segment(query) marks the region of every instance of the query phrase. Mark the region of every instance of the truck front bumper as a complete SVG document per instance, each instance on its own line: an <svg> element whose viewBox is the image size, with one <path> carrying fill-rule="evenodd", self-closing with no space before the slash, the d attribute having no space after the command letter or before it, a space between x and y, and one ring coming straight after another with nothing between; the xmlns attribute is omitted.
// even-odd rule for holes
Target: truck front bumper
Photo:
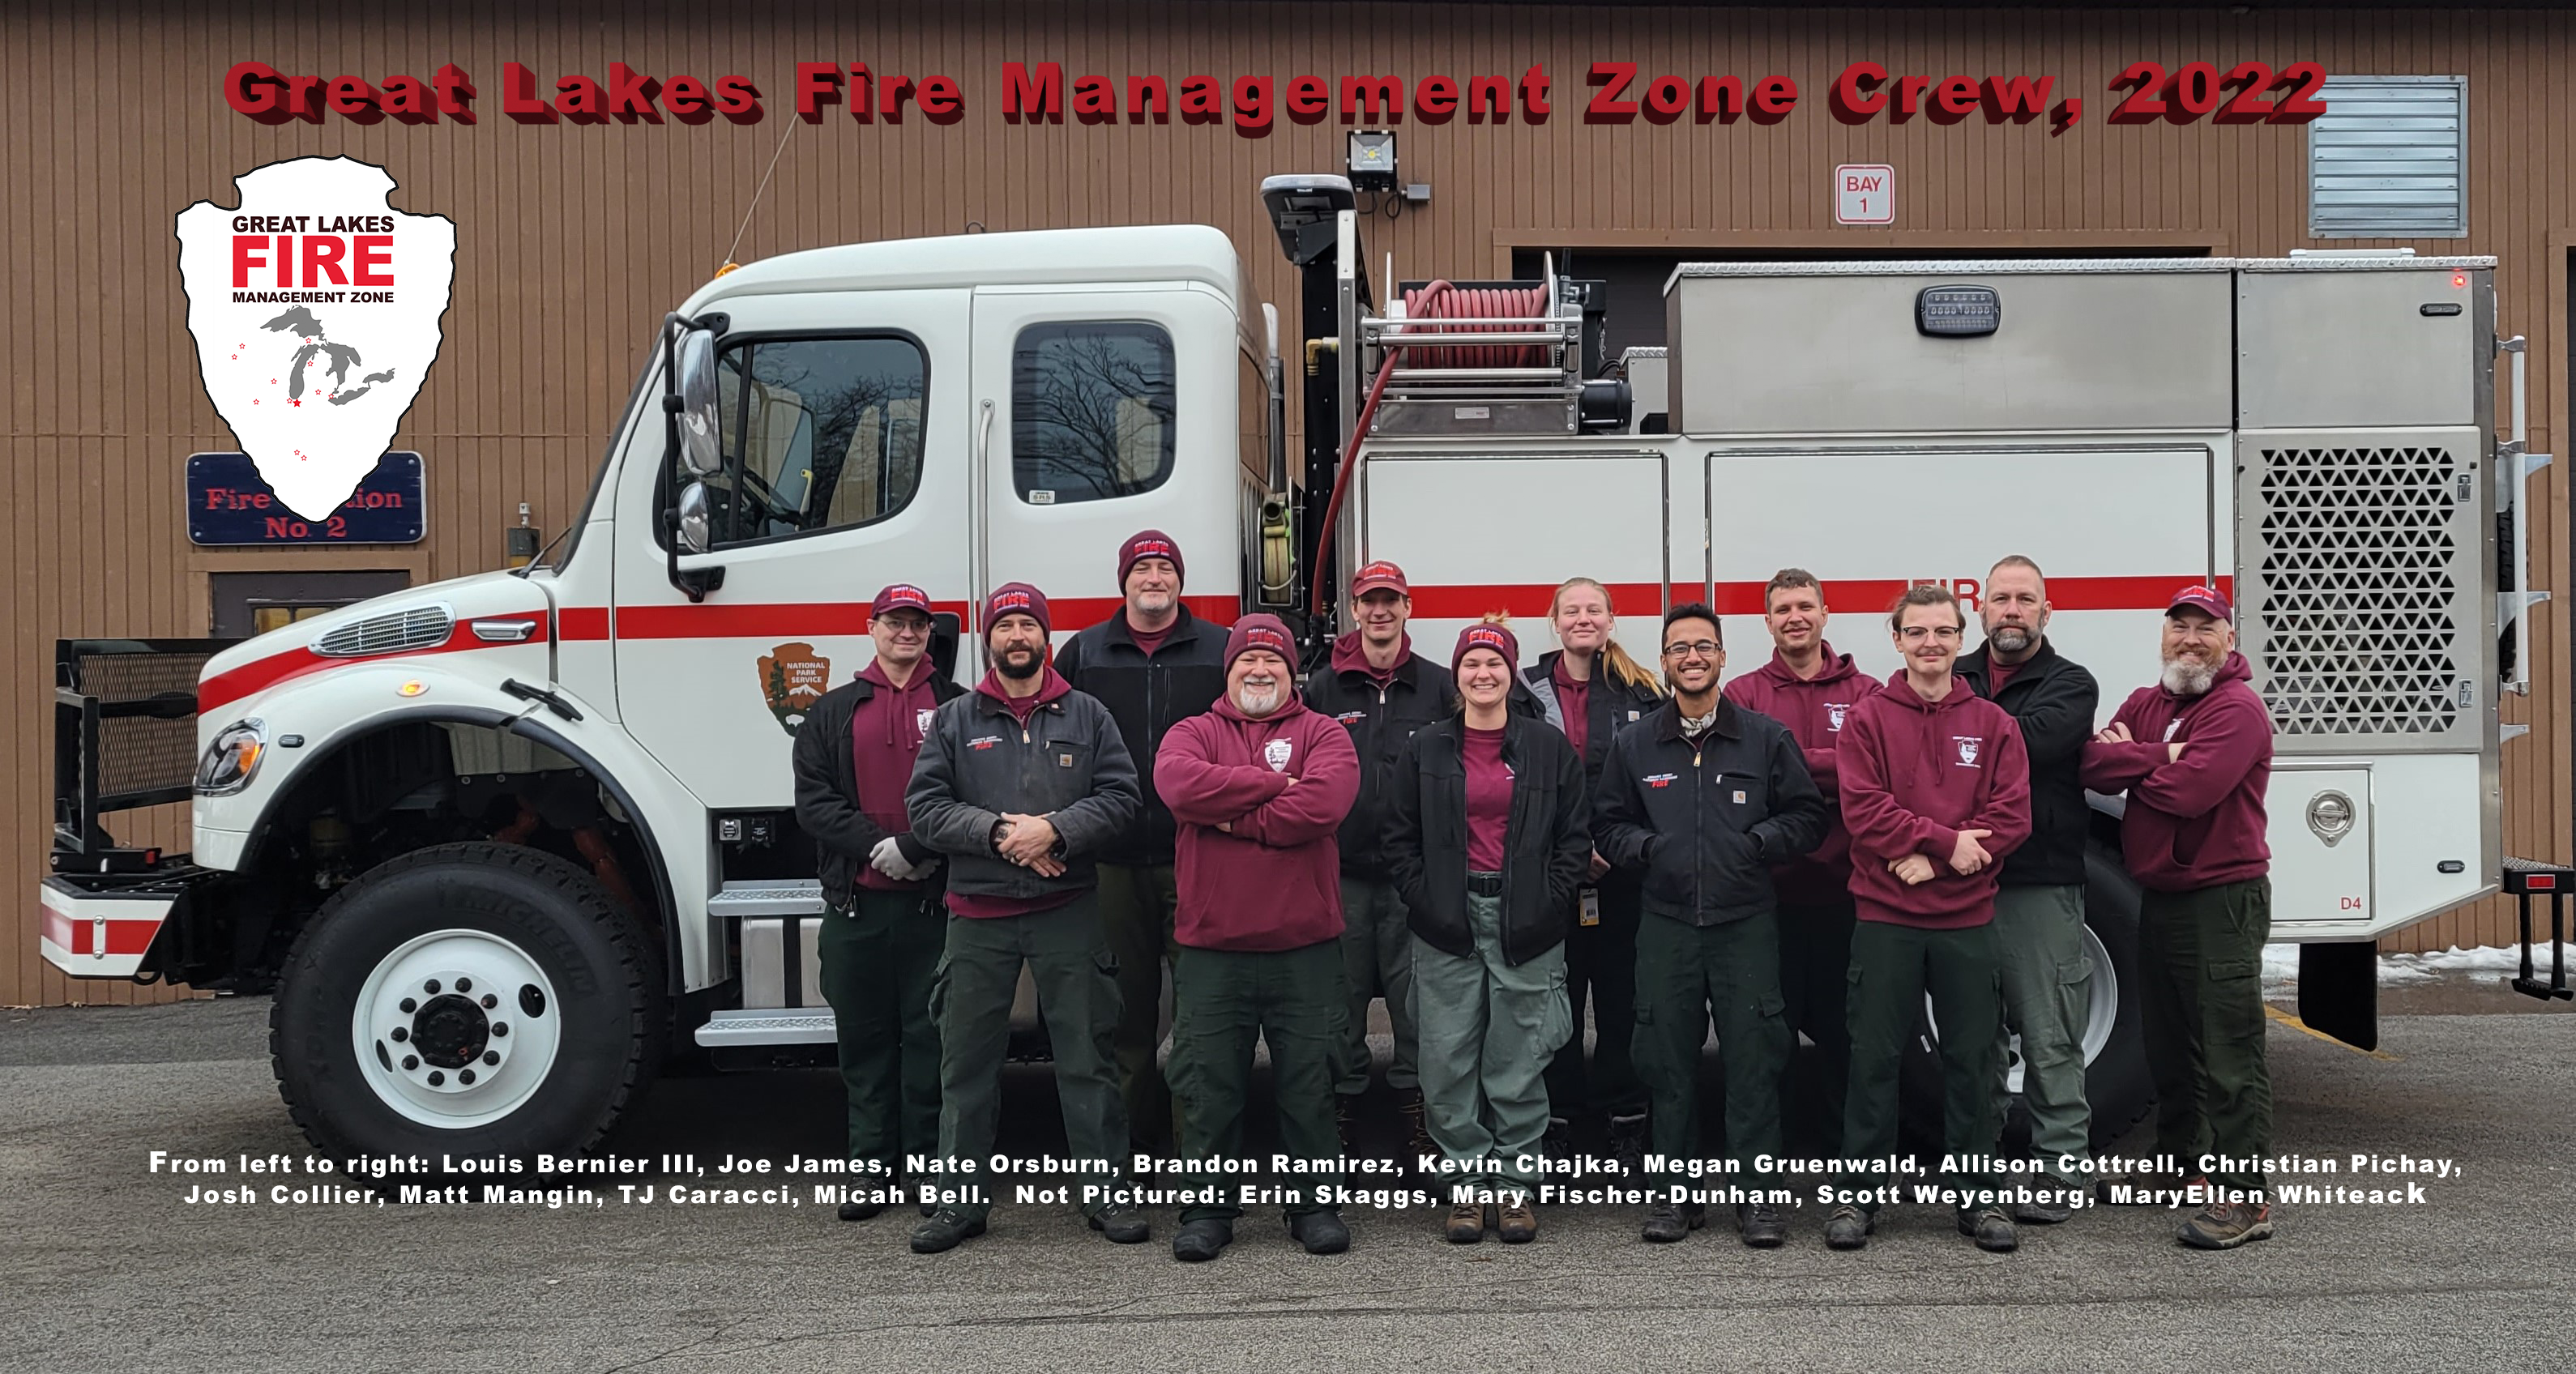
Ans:
<svg viewBox="0 0 2576 1374"><path fill-rule="evenodd" d="M131 979L141 971L175 908L199 882L219 875L182 861L167 862L146 873L106 874L55 874L40 883L41 921L40 948L45 958L70 977Z"/></svg>

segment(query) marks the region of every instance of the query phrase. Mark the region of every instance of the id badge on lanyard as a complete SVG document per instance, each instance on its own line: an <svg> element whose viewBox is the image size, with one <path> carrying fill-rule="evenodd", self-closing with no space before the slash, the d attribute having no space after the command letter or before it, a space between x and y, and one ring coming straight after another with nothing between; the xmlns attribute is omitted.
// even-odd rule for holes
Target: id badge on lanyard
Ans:
<svg viewBox="0 0 2576 1374"><path fill-rule="evenodd" d="M1579 889L1579 926L1593 927L1600 925L1600 909L1599 892L1596 887L1586 886Z"/></svg>

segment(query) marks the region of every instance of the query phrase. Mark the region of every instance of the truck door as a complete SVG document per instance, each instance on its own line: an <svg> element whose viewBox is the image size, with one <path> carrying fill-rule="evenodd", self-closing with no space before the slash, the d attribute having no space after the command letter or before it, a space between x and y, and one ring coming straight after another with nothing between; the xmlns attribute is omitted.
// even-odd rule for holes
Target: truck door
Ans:
<svg viewBox="0 0 2576 1374"><path fill-rule="evenodd" d="M866 607L880 586L901 580L923 587L942 613L961 614L967 601L969 509L968 292L886 291L733 298L724 303L731 322L718 347L724 470L709 482L713 517L709 553L682 557L684 569L722 569L722 582L694 603L670 581L662 513L672 479L638 463L620 486L614 634L619 709L628 728L710 808L785 806L790 801L789 746L805 710L822 691L847 680L872 657Z"/></svg>
<svg viewBox="0 0 2576 1374"><path fill-rule="evenodd" d="M976 291L974 310L974 437L981 517L971 579L976 604L996 585L1025 580L1047 593L1058 639L1118 612L1115 554L1128 535L1158 528L1177 540L1185 558L1184 604L1199 617L1230 625L1240 605L1237 319L1231 304L1205 287L1147 284L1134 287L1077 289L987 287ZM980 634L960 656L982 668Z"/></svg>

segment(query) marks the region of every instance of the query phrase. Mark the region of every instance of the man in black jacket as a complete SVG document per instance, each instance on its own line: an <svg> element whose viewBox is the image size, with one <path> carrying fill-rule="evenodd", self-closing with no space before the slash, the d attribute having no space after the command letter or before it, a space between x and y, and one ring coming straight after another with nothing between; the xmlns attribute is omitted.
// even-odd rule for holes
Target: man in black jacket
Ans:
<svg viewBox="0 0 2576 1374"><path fill-rule="evenodd" d="M1434 1151L1425 1123L1418 1074L1418 1036L1411 999L1411 940L1404 904L1392 880L1386 842L1390 780L1406 745L1418 730L1449 717L1454 686L1447 668L1414 653L1407 630L1411 606L1405 574L1395 563L1380 561L1363 566L1353 578L1351 607L1355 628L1334 641L1329 662L1311 671L1305 689L1309 707L1347 726L1362 767L1359 797L1338 833L1341 899L1346 923L1341 945L1351 1007L1335 1089L1346 1136L1352 1103L1368 1086L1372 1064L1367 1035L1369 1001L1383 995L1393 1036L1393 1056L1386 1077L1411 1125L1411 1151L1418 1155Z"/></svg>
<svg viewBox="0 0 2576 1374"><path fill-rule="evenodd" d="M932 996L942 1043L939 1151L951 1172L937 1211L914 1230L915 1252L940 1252L984 1231L991 1200L986 1185L957 1166L986 1159L994 1148L1011 1009L1023 963L1033 976L1054 1052L1057 1089L1071 1159L1097 1162L1078 1174L1076 1195L1092 1226L1120 1244L1149 1239L1147 1222L1117 1185L1116 1164L1129 1144L1111 1044L1120 998L1095 889L1095 857L1127 830L1141 804L1135 768L1105 707L1067 684L1049 665L1047 599L1032 586L1011 582L991 593L983 616L991 669L975 690L938 708L905 796L913 833L948 861L947 905L952 915Z"/></svg>
<svg viewBox="0 0 2576 1374"><path fill-rule="evenodd" d="M1132 822L1098 856L1099 902L1110 948L1116 957L1122 1009L1115 1036L1116 1058L1129 1124L1138 1151L1168 1154L1172 1136L1170 1098L1157 1059L1164 971L1179 950L1173 934L1176 905L1176 824L1153 783L1153 767L1163 736L1175 723L1207 711L1225 693L1225 629L1198 621L1181 602L1185 565L1176 541L1157 529L1132 535L1120 548L1117 564L1123 611L1072 636L1056 653L1056 669L1069 684L1105 706L1139 772L1144 804Z"/></svg>
<svg viewBox="0 0 2576 1374"><path fill-rule="evenodd" d="M1781 1090L1792 1047L1780 984L1771 868L1814 850L1825 838L1829 812L1787 727L1724 699L1718 691L1725 660L1715 612L1691 603L1668 612L1662 632L1662 664L1674 698L1618 734L1603 768L1593 818L1594 843L1611 864L1643 874L1634 1058L1652 1094L1651 1131L1655 1155L1675 1163L1699 1157L1696 1072L1713 1014L1726 1088L1727 1149L1742 1187L1758 1193L1772 1185L1750 1162L1782 1153ZM1641 1232L1648 1241L1679 1241L1705 1220L1702 1204L1668 1196L1648 1208ZM1736 1207L1740 1235L1747 1245L1772 1248L1785 1239L1785 1221L1772 1201L1747 1196ZM1678 1190L1685 1183L1667 1164L1661 1180Z"/></svg>
<svg viewBox="0 0 2576 1374"><path fill-rule="evenodd" d="M867 1188L838 1207L842 1221L864 1220L882 1211L906 1155L928 1155L938 1147L940 1043L930 1012L930 986L946 933L936 872L941 858L910 833L904 794L936 707L962 692L930 659L931 602L922 588L897 583L880 590L869 609L874 658L853 680L825 694L808 711L796 735L792 756L798 825L816 842L826 913L818 941L822 992L833 1010L846 1100L850 1159L876 1165L883 1187Z"/></svg>
<svg viewBox="0 0 2576 1374"><path fill-rule="evenodd" d="M2090 968L2084 949L2088 807L2079 775L2084 745L2092 735L2098 702L2098 685L2086 669L2060 656L2044 635L2050 613L2041 569L2018 554L1999 561L1988 574L1980 607L1985 643L1959 660L1956 672L1979 695L2001 706L2020 724L2029 757L2033 829L2030 839L2002 861L1994 916L2007 1026L2019 1035L2033 1158L2049 1163L2049 1175L2015 1206L2016 1220L2043 1224L2067 1220L2089 1157L2090 1122L2081 1034L2088 1018ZM2010 1100L2001 1077L1997 1078L1998 1122ZM1994 1063L2009 1064L1999 1047ZM2061 1172L2061 1156L2076 1167Z"/></svg>

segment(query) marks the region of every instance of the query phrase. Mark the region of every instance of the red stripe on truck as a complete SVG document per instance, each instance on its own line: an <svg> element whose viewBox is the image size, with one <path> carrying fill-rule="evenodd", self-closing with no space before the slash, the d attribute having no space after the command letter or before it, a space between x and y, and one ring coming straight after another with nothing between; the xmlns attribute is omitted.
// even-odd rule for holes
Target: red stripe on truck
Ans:
<svg viewBox="0 0 2576 1374"><path fill-rule="evenodd" d="M106 923L106 956L137 956L148 950L161 923L160 917L147 918L110 918ZM43 910L43 936L70 954L86 956L99 954L90 941L94 923L88 920L74 920L49 907Z"/></svg>
<svg viewBox="0 0 2576 1374"><path fill-rule="evenodd" d="M1413 616L1429 619L1474 619L1505 610L1517 618L1545 619L1557 584L1417 584L1411 590ZM2050 577L2046 584L2049 601L2056 611L2165 610L2176 590L2199 583L2195 574L2177 574L2168 576ZM1822 589L1826 607L1849 613L1878 614L1892 604L1914 580L1825 580ZM1711 605L1721 615L1758 616L1764 612L1765 581L1718 582ZM1608 585L1612 605L1633 616L1659 613L1662 604L1656 583L1623 583ZM1671 604L1678 605L1699 600L1709 589L1701 582L1671 584ZM1965 579L1951 583L1962 596L1972 596L1981 580ZM2232 579L2220 578L2217 585L2232 597Z"/></svg>
<svg viewBox="0 0 2576 1374"><path fill-rule="evenodd" d="M366 656L325 656L301 646L243 664L201 681L198 690L198 710L201 715L293 679L332 668L393 658L422 656L480 649L544 643L547 637L545 618L541 613L509 613L457 621L445 641L437 645ZM493 622L536 621L536 628L526 640L496 642L481 640L470 628L479 620Z"/></svg>
<svg viewBox="0 0 2576 1374"><path fill-rule="evenodd" d="M726 603L717 602L622 606L616 610L613 636L606 608L565 608L560 614L564 640L765 638L788 639L862 635L867 630L868 602ZM1053 629L1067 633L1104 621L1124 606L1119 597L1049 598ZM1231 625L1240 614L1236 599L1225 595L1183 596L1183 604L1195 615L1219 625ZM970 625L975 618L969 602L934 601L934 610L957 615Z"/></svg>

